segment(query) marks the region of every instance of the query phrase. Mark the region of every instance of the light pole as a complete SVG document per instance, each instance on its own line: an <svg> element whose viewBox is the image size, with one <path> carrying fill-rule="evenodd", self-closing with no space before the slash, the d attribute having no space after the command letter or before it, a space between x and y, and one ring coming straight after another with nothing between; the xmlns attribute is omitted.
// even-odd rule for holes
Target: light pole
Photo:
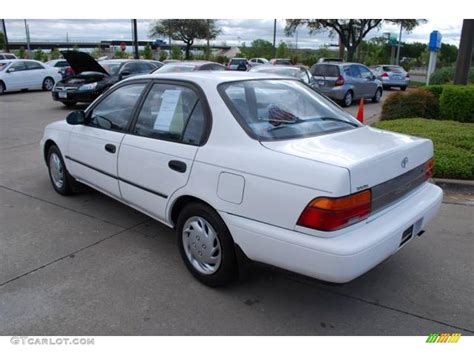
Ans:
<svg viewBox="0 0 474 355"><path fill-rule="evenodd" d="M132 20L133 37L134 53L134 57L135 59L139 59L138 41L137 28L137 20L135 19Z"/></svg>
<svg viewBox="0 0 474 355"><path fill-rule="evenodd" d="M29 27L27 23L27 21L25 18L24 22L25 26L26 40L27 44L27 48L28 58L31 58L30 47L30 36Z"/></svg>
<svg viewBox="0 0 474 355"><path fill-rule="evenodd" d="M399 65L400 55L401 45L402 31L403 27L401 23L400 25L400 29L398 43L397 50L396 65Z"/></svg>
<svg viewBox="0 0 474 355"><path fill-rule="evenodd" d="M5 50L8 54L9 50L9 46L7 34L6 28L5 21L6 20L2 19L2 28L4 36L5 48Z"/></svg>
<svg viewBox="0 0 474 355"><path fill-rule="evenodd" d="M274 23L273 36L273 57L277 56L276 55L276 25L277 21L278 20L274 19Z"/></svg>

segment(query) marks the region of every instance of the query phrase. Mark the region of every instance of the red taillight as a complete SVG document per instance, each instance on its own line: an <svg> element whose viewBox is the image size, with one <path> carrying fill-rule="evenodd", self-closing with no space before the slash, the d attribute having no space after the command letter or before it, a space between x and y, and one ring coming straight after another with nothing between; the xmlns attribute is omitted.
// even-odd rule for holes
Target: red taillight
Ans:
<svg viewBox="0 0 474 355"><path fill-rule="evenodd" d="M384 72L382 75L382 77L389 77L388 73Z"/></svg>
<svg viewBox="0 0 474 355"><path fill-rule="evenodd" d="M311 201L299 217L297 224L304 227L325 231L332 231L340 229L363 220L369 216L371 209L371 190L365 190L358 193L338 198L319 197Z"/></svg>
<svg viewBox="0 0 474 355"><path fill-rule="evenodd" d="M425 175L427 180L431 179L433 175L434 159L431 159L427 161L425 167Z"/></svg>
<svg viewBox="0 0 474 355"><path fill-rule="evenodd" d="M343 76L339 75L335 82L335 86L340 86L344 85L344 80Z"/></svg>

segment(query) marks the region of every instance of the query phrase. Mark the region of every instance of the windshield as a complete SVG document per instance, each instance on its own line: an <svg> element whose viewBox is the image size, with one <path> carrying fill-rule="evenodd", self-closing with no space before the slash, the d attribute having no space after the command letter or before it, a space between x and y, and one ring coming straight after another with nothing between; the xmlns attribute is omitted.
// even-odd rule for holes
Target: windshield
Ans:
<svg viewBox="0 0 474 355"><path fill-rule="evenodd" d="M313 65L310 70L313 75L314 76L333 77L337 77L341 74L339 72L339 68L337 65L323 64L316 64L318 65Z"/></svg>
<svg viewBox="0 0 474 355"><path fill-rule="evenodd" d="M181 72L191 72L195 70L196 65L192 64L166 64L154 72L158 73L162 73Z"/></svg>
<svg viewBox="0 0 474 355"><path fill-rule="evenodd" d="M337 131L352 129L362 126L358 121L322 95L316 93L301 82L294 80L251 80L226 83L219 85L219 91L230 110L247 133L255 139L266 141L301 138L325 134Z"/></svg>
<svg viewBox="0 0 474 355"><path fill-rule="evenodd" d="M120 67L121 63L99 63L109 74L110 75L112 76L117 74Z"/></svg>

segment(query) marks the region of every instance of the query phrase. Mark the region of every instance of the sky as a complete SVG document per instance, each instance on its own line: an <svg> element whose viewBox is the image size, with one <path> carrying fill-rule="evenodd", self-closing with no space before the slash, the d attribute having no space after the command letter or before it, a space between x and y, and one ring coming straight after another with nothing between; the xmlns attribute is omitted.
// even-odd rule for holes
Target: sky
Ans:
<svg viewBox="0 0 474 355"><path fill-rule="evenodd" d="M65 41L67 35L70 41L128 40L132 37L130 20L96 20L71 20L38 20L28 19L31 41ZM249 45L255 39L273 40L273 19L252 20L246 19L216 20L222 32L213 43L219 45L225 44L232 46L245 44ZM421 25L410 33L403 33L402 41L411 42L428 42L429 34L434 30L440 31L443 37L442 42L458 46L459 42L462 24L462 19L444 19L428 19L427 23ZM315 49L323 46L337 43L337 39L330 37L328 33L321 33L310 35L305 27L298 30L298 48L311 48ZM5 21L9 41L25 41L25 29L24 20L16 20L10 19ZM296 36L288 37L284 35L285 20L277 20L277 43L283 41L292 46L296 46ZM146 40L151 39L148 35L150 28L155 20L140 19L138 23L138 32L139 40ZM381 36L385 32L392 32L398 35L399 29L396 25L385 23L381 28L370 32L367 38Z"/></svg>

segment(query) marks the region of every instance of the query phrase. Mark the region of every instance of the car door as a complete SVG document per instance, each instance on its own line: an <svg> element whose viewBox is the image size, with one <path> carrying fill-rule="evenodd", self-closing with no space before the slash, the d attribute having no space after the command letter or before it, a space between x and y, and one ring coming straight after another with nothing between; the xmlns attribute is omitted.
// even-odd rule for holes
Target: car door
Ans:
<svg viewBox="0 0 474 355"><path fill-rule="evenodd" d="M86 125L76 125L71 132L66 159L68 169L75 178L88 184L116 198L121 198L117 174L117 158L120 145L129 127L140 97L147 84L147 81L129 83L113 89L96 104L86 111Z"/></svg>
<svg viewBox="0 0 474 355"><path fill-rule="evenodd" d="M27 74L29 78L29 80L28 84L30 89L41 89L43 84L43 81L46 76L46 70L40 63L33 61L26 61L25 63L27 70Z"/></svg>
<svg viewBox="0 0 474 355"><path fill-rule="evenodd" d="M369 98L374 96L377 89L377 84L375 80L374 81L375 76L374 75L367 67L360 65L358 65L361 79L361 83L363 90L363 95L365 98Z"/></svg>
<svg viewBox="0 0 474 355"><path fill-rule="evenodd" d="M6 71L5 80L4 78L7 90L19 90L28 88L28 80L27 69L24 61L14 61Z"/></svg>
<svg viewBox="0 0 474 355"><path fill-rule="evenodd" d="M130 134L125 136L119 151L118 165L119 185L124 200L131 205L160 220L166 221L165 212L169 197L180 188L186 185L198 147L203 141L209 125L210 113L204 96L190 84L160 81L153 84L146 97L140 110Z"/></svg>

